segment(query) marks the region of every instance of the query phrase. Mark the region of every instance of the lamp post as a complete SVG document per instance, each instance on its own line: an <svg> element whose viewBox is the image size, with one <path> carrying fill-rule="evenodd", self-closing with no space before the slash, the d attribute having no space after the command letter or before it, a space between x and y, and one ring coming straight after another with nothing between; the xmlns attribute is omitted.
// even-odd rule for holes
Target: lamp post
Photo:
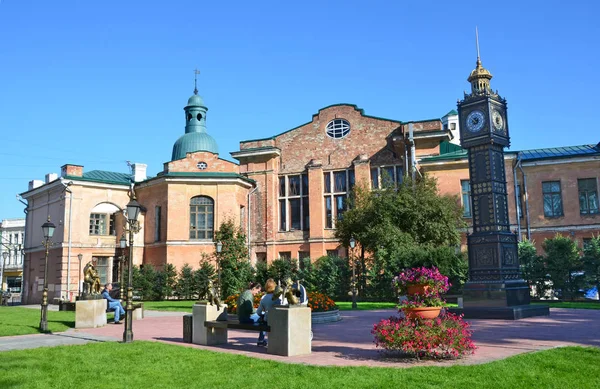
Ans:
<svg viewBox="0 0 600 389"><path fill-rule="evenodd" d="M356 294L356 281L355 266L353 256L353 252L356 244L356 240L352 237L351 237L349 242L351 250L350 254L350 258L352 269L352 309L357 309Z"/></svg>
<svg viewBox="0 0 600 389"><path fill-rule="evenodd" d="M119 293L119 298L122 299L124 298L125 284L125 249L127 245L127 241L124 232L119 241L119 246L121 250L120 260L119 264L120 268Z"/></svg>
<svg viewBox="0 0 600 389"><path fill-rule="evenodd" d="M78 271L79 275L78 280L78 297L81 297L81 278L82 270L81 263L82 265L83 254L79 253L77 256L79 263Z"/></svg>
<svg viewBox="0 0 600 389"><path fill-rule="evenodd" d="M41 312L40 329L43 333L48 331L47 315L48 301L48 263L49 247L53 244L49 241L52 239L56 226L51 222L49 215L47 221L47 222L42 225L44 240L42 243L45 248L45 256L44 279L44 285L42 297L41 308Z"/></svg>
<svg viewBox="0 0 600 389"><path fill-rule="evenodd" d="M221 241L218 241L216 245L217 258L216 260L217 264L218 282L218 290L219 298L221 298L221 275L220 258L220 254L222 250L223 245Z"/></svg>
<svg viewBox="0 0 600 389"><path fill-rule="evenodd" d="M4 289L3 288L4 282L4 271L6 259L8 257L9 253L6 251L5 250L2 254L3 262L2 260L2 265L0 271L0 290Z"/></svg>
<svg viewBox="0 0 600 389"><path fill-rule="evenodd" d="M129 225L129 241L128 264L127 300L126 305L125 327L123 335L123 342L128 343L133 341L132 322L133 305L132 300L133 296L132 279L133 256L134 234L140 231L141 229L137 220L142 206L137 201L134 195L132 195L130 200L126 207L127 209L127 218Z"/></svg>

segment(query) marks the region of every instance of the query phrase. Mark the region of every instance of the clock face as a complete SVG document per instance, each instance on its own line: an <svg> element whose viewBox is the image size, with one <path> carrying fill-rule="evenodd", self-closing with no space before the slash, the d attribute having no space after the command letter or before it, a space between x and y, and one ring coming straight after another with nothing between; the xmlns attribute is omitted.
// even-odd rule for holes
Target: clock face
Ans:
<svg viewBox="0 0 600 389"><path fill-rule="evenodd" d="M501 113L497 110L493 110L492 119L494 128L498 131L504 131L504 120Z"/></svg>
<svg viewBox="0 0 600 389"><path fill-rule="evenodd" d="M466 120L466 126L468 130L472 132L476 132L480 131L483 127L485 122L485 117L483 112L479 110L475 110L471 112L470 112Z"/></svg>

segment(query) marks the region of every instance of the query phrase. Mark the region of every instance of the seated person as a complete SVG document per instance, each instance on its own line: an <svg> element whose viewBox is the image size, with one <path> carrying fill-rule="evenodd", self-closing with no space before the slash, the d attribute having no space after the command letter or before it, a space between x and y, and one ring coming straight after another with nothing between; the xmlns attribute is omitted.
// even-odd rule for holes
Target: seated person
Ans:
<svg viewBox="0 0 600 389"><path fill-rule="evenodd" d="M112 283L106 283L104 289L101 293L104 299L108 300L108 310L114 310L115 314L114 315L114 324L120 324L120 317L126 313L122 306L120 301L115 299L110 296L110 293L112 289Z"/></svg>
<svg viewBox="0 0 600 389"><path fill-rule="evenodd" d="M274 305L279 305L282 301L278 298L273 299L273 294L277 285L273 279L267 279L265 286L265 290L266 294L262 297L257 311L258 315L263 318L264 322L268 323L268 312L270 308ZM260 346L266 346L267 342L265 339L266 333L265 331L261 331L258 338L257 345Z"/></svg>
<svg viewBox="0 0 600 389"><path fill-rule="evenodd" d="M258 321L259 317L253 304L254 296L261 291L261 287L260 283L255 282L251 282L246 290L240 294L238 301L237 311L238 317L240 323L255 323Z"/></svg>

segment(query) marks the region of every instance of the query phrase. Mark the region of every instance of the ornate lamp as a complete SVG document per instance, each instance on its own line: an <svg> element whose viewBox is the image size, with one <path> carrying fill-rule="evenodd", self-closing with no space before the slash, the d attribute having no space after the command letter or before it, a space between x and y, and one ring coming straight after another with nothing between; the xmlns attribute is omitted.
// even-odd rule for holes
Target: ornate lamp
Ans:
<svg viewBox="0 0 600 389"><path fill-rule="evenodd" d="M48 297L48 263L49 247L53 244L49 241L52 239L56 226L51 222L50 216L48 216L47 222L42 225L42 228L44 239L42 243L45 247L45 255L44 278L44 285L42 297L41 308L41 312L40 329L43 333L48 331L47 315Z"/></svg>
<svg viewBox="0 0 600 389"><path fill-rule="evenodd" d="M132 279L134 234L140 231L140 227L138 223L138 217L141 210L141 206L137 201L132 191L129 203L126 205L127 213L127 218L129 225L129 241L128 264L128 274L126 307L125 326L123 337L123 342L128 343L133 341L132 323L133 319L133 305L132 301L133 297ZM120 246L123 247L124 237L120 241Z"/></svg>

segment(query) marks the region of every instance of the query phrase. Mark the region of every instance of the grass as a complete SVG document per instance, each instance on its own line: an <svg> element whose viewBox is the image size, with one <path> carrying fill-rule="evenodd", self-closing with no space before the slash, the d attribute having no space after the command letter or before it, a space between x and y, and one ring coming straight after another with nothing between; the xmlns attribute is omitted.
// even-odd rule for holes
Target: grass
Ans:
<svg viewBox="0 0 600 389"><path fill-rule="evenodd" d="M536 302L531 305L548 305L552 308L557 308L580 309L600 309L600 303L596 302L556 302L549 301L545 302Z"/></svg>
<svg viewBox="0 0 600 389"><path fill-rule="evenodd" d="M0 307L0 336L10 336L40 333L39 326L41 312L40 309L35 309L15 307ZM75 327L75 312L59 311L61 312L48 311L48 328L50 332L62 332Z"/></svg>
<svg viewBox="0 0 600 389"><path fill-rule="evenodd" d="M33 334L41 333L39 326L41 313L40 309L36 309L16 307L4 307L0 306L0 337ZM75 327L75 312L71 311L48 311L48 326L49 332L62 332ZM115 313L107 313L107 320L109 321L113 319Z"/></svg>
<svg viewBox="0 0 600 389"><path fill-rule="evenodd" d="M231 388L246 388L267 383L269 387L290 389L319 387L340 388L466 388L596 388L600 387L600 348L569 347L525 354L486 364L402 368L326 367L284 363L154 342L137 341L129 344L113 343L96 343L79 346L65 346L4 352L0 353L0 365L3 369L0 379L0 388L97 388L106 386L112 388L176 388L180 387ZM407 365L398 361L399 366Z"/></svg>

